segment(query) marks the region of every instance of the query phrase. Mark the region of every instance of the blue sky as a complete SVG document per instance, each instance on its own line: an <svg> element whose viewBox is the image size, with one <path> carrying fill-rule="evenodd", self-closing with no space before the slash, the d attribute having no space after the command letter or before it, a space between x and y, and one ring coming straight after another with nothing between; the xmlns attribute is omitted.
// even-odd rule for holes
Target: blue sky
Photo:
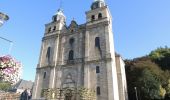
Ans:
<svg viewBox="0 0 170 100"><path fill-rule="evenodd" d="M122 58L133 58L142 56L148 54L152 50L156 49L157 47L164 46L170 46L170 0L106 0L108 6L109 6L113 19L113 27L115 47L116 51L124 57ZM34 80L35 76L36 68L38 61L40 49L41 41L42 36L43 38L44 30L44 24L50 22L52 17L56 12L59 7L59 0L0 0L0 12L4 12L10 16L10 20L5 23L0 29L0 36L8 39L14 42L12 50L11 55L23 63L23 74L22 78L28 80ZM67 18L67 25L69 25L71 20L74 18L77 22L79 24L85 23L86 19L85 18L85 11L88 11L93 0L63 0L63 4L64 13ZM0 40L0 55L8 54L9 43L2 40Z"/></svg>

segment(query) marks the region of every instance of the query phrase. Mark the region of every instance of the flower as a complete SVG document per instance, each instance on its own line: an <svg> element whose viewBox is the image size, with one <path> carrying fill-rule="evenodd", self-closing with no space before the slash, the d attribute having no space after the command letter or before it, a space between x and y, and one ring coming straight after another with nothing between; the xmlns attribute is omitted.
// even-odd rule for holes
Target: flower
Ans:
<svg viewBox="0 0 170 100"><path fill-rule="evenodd" d="M19 81L21 76L22 64L19 62L14 58L8 55L0 57L0 81L6 81L12 83L10 84L14 84Z"/></svg>

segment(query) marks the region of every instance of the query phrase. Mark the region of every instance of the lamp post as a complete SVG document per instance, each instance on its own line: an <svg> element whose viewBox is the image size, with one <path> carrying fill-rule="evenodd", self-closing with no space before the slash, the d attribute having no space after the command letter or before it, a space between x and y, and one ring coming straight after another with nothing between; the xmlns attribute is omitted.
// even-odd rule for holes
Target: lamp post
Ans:
<svg viewBox="0 0 170 100"><path fill-rule="evenodd" d="M8 15L4 14L5 13L0 12L0 28L4 23L5 22L8 20L9 20L9 19Z"/></svg>
<svg viewBox="0 0 170 100"><path fill-rule="evenodd" d="M137 87L134 87L136 96L136 100L138 100L138 98Z"/></svg>
<svg viewBox="0 0 170 100"><path fill-rule="evenodd" d="M0 28L8 19L9 21L9 16L1 12L0 13ZM12 46L13 42L12 41L7 39L3 37L0 37L0 39L1 39L10 43L9 52L7 53L10 53Z"/></svg>

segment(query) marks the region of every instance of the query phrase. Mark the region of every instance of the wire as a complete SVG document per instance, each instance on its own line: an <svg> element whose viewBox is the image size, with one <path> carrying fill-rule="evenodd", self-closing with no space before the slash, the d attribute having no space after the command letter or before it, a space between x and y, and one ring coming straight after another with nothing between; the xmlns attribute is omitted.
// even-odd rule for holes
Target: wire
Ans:
<svg viewBox="0 0 170 100"><path fill-rule="evenodd" d="M8 54L10 54L12 49L13 43L13 41L7 39L2 37L0 37L0 39L4 40L10 43L10 48L9 46Z"/></svg>
<svg viewBox="0 0 170 100"><path fill-rule="evenodd" d="M5 38L1 37L0 38L1 39L2 39L8 42L12 43L13 42Z"/></svg>

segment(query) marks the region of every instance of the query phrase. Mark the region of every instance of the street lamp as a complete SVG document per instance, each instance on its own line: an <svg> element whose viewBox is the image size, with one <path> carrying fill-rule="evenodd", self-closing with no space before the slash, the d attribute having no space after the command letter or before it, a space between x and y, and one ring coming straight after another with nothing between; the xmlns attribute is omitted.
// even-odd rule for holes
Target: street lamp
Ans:
<svg viewBox="0 0 170 100"><path fill-rule="evenodd" d="M0 28L8 19L9 21L9 16L1 12L0 13ZM0 39L1 39L10 43L9 53L10 53L12 46L12 44L13 42L3 37L0 37Z"/></svg>
<svg viewBox="0 0 170 100"><path fill-rule="evenodd" d="M9 19L8 15L4 14L5 13L0 12L0 25L1 27L4 23L5 22L8 20L9 20Z"/></svg>
<svg viewBox="0 0 170 100"><path fill-rule="evenodd" d="M134 87L136 96L136 100L138 100L138 98L137 87Z"/></svg>

